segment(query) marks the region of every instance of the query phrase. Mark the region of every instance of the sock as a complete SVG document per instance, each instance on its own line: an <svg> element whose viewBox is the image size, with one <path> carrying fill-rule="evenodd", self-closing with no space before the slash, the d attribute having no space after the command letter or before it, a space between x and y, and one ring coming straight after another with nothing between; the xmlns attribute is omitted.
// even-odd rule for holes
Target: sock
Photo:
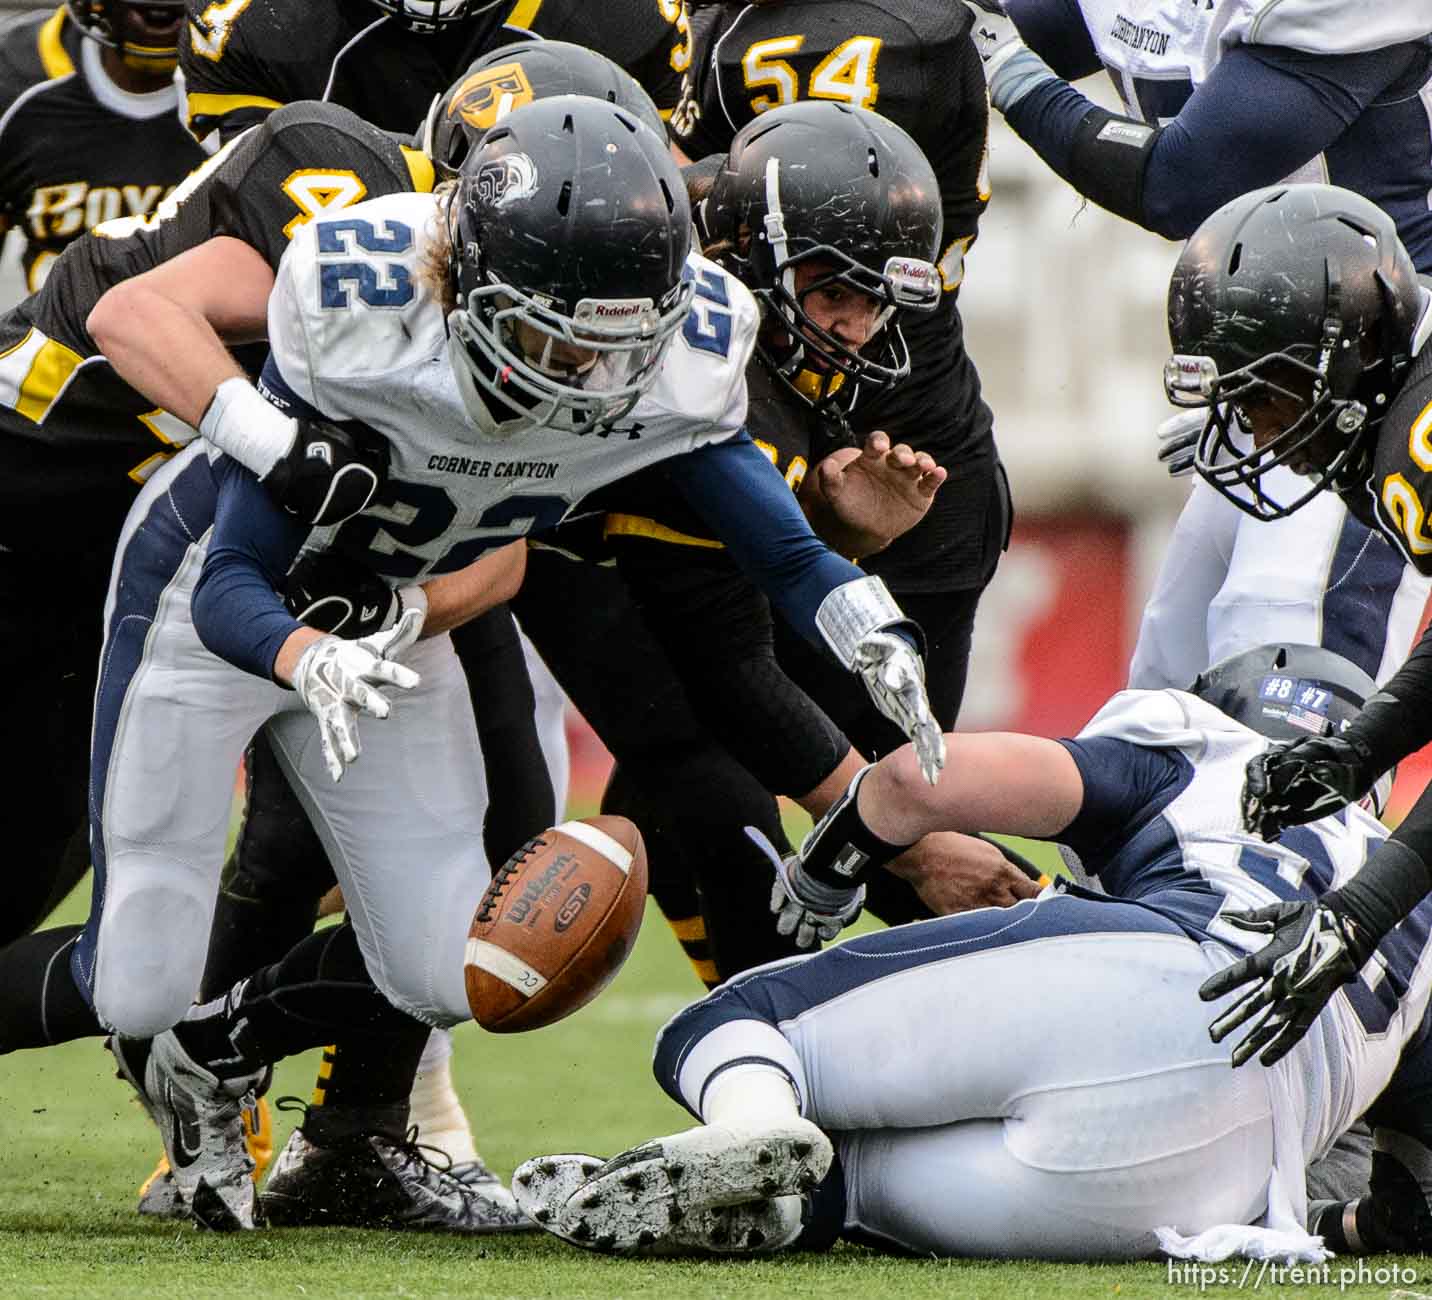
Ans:
<svg viewBox="0 0 1432 1300"><path fill-rule="evenodd" d="M450 1034L443 1030L433 1030L428 1037L410 1093L411 1122L418 1127L419 1141L442 1149L454 1165L470 1164L479 1159L468 1117L453 1086L451 1071L452 1042Z"/></svg>
<svg viewBox="0 0 1432 1300"><path fill-rule="evenodd" d="M770 1127L800 1117L797 1097L786 1072L772 1063L751 1061L730 1065L708 1083L702 1102L702 1117L707 1124L746 1129Z"/></svg>
<svg viewBox="0 0 1432 1300"><path fill-rule="evenodd" d="M0 1054L21 1049L42 1047L83 1037L103 1035L106 1030L76 984L69 965L72 949L82 930L76 925L32 933L0 949L0 1041Z"/></svg>
<svg viewBox="0 0 1432 1300"><path fill-rule="evenodd" d="M328 1043L367 1038L398 1043L415 1037L417 1021L390 1005L368 975L351 926L347 923L318 930L298 943L286 957L237 984L221 997L193 1009L174 1031L191 1056L225 1078L248 1074L284 1057ZM390 1081L377 1084L380 1097L390 1094ZM410 1068L415 1068L420 1041L411 1054ZM406 1084L398 1093L406 1097Z"/></svg>

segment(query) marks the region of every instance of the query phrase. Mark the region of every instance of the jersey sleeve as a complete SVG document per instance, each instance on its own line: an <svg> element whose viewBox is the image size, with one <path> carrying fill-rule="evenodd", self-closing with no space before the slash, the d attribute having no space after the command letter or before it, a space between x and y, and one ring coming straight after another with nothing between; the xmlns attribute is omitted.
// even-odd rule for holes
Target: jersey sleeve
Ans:
<svg viewBox="0 0 1432 1300"><path fill-rule="evenodd" d="M305 227L294 238L280 263L268 306L269 360L265 367L265 383L288 404L295 406L302 413L326 414L318 395L317 361L321 353L320 322L310 319L309 306L317 302L318 285L315 238L311 227Z"/></svg>
<svg viewBox="0 0 1432 1300"><path fill-rule="evenodd" d="M1127 740L1104 736L1085 736L1060 741L1076 762L1085 792L1078 815L1056 838L1074 850L1086 865L1098 863L1156 818L1188 783L1192 765L1178 751L1147 747Z"/></svg>
<svg viewBox="0 0 1432 1300"><path fill-rule="evenodd" d="M1242 4L1231 6L1237 13L1220 38L1227 44L1237 41L1331 54L1352 54L1382 49L1399 43L1426 39L1432 29L1432 18L1425 3L1388 4L1383 0L1243 0Z"/></svg>
<svg viewBox="0 0 1432 1300"><path fill-rule="evenodd" d="M342 107L305 101L276 110L236 145L232 156L217 175L212 220L215 234L230 234L253 246L275 268L295 233L312 222L369 199L395 193L432 187L432 169L426 160Z"/></svg>
<svg viewBox="0 0 1432 1300"><path fill-rule="evenodd" d="M1402 75L1417 52L1412 45L1370 53L1336 56L1263 46L1238 45L1228 51L1171 122L1162 127L1143 172L1139 225L1170 238L1185 238L1218 207L1244 193L1288 176L1337 140L1386 87ZM1058 78L1048 79L1018 101L1005 114L1008 123L1056 173L1073 182L1074 143L1093 102Z"/></svg>
<svg viewBox="0 0 1432 1300"><path fill-rule="evenodd" d="M1074 81L1101 71L1103 67L1078 0L1005 0L1006 11L1018 29L1022 40L1051 67L1059 77Z"/></svg>

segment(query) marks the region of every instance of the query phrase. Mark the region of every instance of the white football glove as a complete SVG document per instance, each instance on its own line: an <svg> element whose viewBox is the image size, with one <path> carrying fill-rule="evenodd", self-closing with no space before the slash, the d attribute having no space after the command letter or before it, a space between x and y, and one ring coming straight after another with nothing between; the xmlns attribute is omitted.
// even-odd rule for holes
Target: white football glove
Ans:
<svg viewBox="0 0 1432 1300"><path fill-rule="evenodd" d="M356 724L360 710L380 719L387 718L391 707L388 698L369 683L385 683L407 691L420 683L420 674L394 661L397 655L412 645L421 633L424 616L422 609L408 609L392 629L356 640L344 640L330 633L311 644L302 654L294 672L292 685L317 721L323 757L334 782L340 781L346 767L362 752Z"/></svg>
<svg viewBox="0 0 1432 1300"><path fill-rule="evenodd" d="M1194 470L1197 445L1207 424L1207 412L1200 409L1177 412L1161 422L1155 433L1159 443L1157 457L1171 477L1184 477Z"/></svg>
<svg viewBox="0 0 1432 1300"><path fill-rule="evenodd" d="M914 745L922 773L929 784L935 785L945 761L945 743L942 729L932 715L926 691L923 666L919 656L904 638L890 632L876 631L863 636L855 647L854 667L865 683L868 693L881 713L897 725Z"/></svg>
<svg viewBox="0 0 1432 1300"><path fill-rule="evenodd" d="M797 946L803 949L812 948L820 941L833 940L860 916L866 893L864 884L848 889L832 888L811 879L805 874L797 854L782 858L768 839L758 828L749 825L744 828L747 835L769 858L776 873L771 892L770 911L777 916L777 932L784 936L794 935Z"/></svg>
<svg viewBox="0 0 1432 1300"><path fill-rule="evenodd" d="M1024 44L1015 25L1006 13L1000 0L962 0L974 19L970 35L983 64L987 82L991 79L1001 66Z"/></svg>

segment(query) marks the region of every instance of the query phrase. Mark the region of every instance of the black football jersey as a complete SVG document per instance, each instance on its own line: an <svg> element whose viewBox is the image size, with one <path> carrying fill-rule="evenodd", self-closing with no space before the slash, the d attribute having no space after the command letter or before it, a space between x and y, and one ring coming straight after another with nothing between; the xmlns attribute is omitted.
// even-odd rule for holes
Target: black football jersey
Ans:
<svg viewBox="0 0 1432 1300"><path fill-rule="evenodd" d="M336 105L305 103L287 107L227 146L192 174L152 216L116 219L65 249L40 291L0 317L0 545L17 550L72 548L114 533L140 484L196 432L122 383L98 353L85 325L89 311L109 287L219 235L231 235L254 247L275 269L294 230L308 221L384 193L432 189L434 173L426 158Z"/></svg>
<svg viewBox="0 0 1432 1300"><path fill-rule="evenodd" d="M940 307L927 315L905 312L901 323L912 352L912 378L876 399L860 402L851 419L857 433L880 429L932 455L952 471L924 522L867 563L897 590L952 590L979 585L987 576L985 522L993 478L992 416L981 398L977 372L966 352L956 299L968 250L989 195L986 171L988 108L984 75L969 35L970 17L964 6L947 0L786 0L762 5L731 3L696 10L691 22L695 47L680 104L669 125L691 158L726 151L736 131L765 109L798 99L833 99L882 112L910 133L929 158L941 186L945 245L938 258L945 290ZM972 461L983 467L978 474L960 473Z"/></svg>
<svg viewBox="0 0 1432 1300"><path fill-rule="evenodd" d="M83 36L62 6L53 12L24 15L0 26L0 228L20 230L27 240L23 260L29 290L36 289L55 257L75 238L106 219L149 214L185 175L204 160L204 154L181 125L173 88L143 96L120 91L101 70L99 45Z"/></svg>
<svg viewBox="0 0 1432 1300"><path fill-rule="evenodd" d="M1413 362L1401 389L1378 430L1373 473L1368 485L1368 498L1348 497L1349 508L1369 523L1368 512L1373 512L1376 525L1422 575L1432 575L1432 344L1427 344Z"/></svg>
<svg viewBox="0 0 1432 1300"><path fill-rule="evenodd" d="M417 33L361 0L190 0L188 25L180 44L190 129L202 140L216 130L224 142L281 104L309 98L340 103L387 130L413 132L422 122L431 103L477 56L512 41L534 37L572 41L606 54L638 80L664 110L674 107L689 58L686 22L682 0L518 0L508 12L499 8L473 16L457 30L436 35Z"/></svg>

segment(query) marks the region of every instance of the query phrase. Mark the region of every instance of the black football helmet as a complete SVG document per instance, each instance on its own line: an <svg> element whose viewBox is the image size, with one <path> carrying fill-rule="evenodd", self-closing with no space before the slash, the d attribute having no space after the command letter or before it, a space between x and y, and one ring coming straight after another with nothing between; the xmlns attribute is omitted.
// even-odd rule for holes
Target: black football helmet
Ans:
<svg viewBox="0 0 1432 1300"><path fill-rule="evenodd" d="M1344 732L1377 688L1373 679L1353 662L1323 647L1288 643L1268 643L1229 657L1201 672L1189 690L1238 722L1274 742L1286 743L1309 736L1336 736ZM1393 780L1390 772L1378 781L1371 793L1373 811L1380 814Z"/></svg>
<svg viewBox="0 0 1432 1300"><path fill-rule="evenodd" d="M1241 509L1261 519L1283 518L1324 489L1360 491L1370 472L1376 431L1407 367L1421 300L1415 270L1390 218L1368 199L1335 186L1314 184L1277 186L1248 193L1213 213L1186 243L1170 280L1167 311L1173 354L1165 366L1165 393L1176 406L1209 408L1208 419L1196 450L1195 468L1211 485ZM1266 403L1278 410L1279 432L1258 449L1239 425L1239 414ZM1262 480L1268 470L1291 463L1309 478L1308 489L1281 501L1268 493Z"/></svg>
<svg viewBox="0 0 1432 1300"><path fill-rule="evenodd" d="M496 8L508 0L368 0L372 5L392 16L409 29L421 33L435 33L450 30L477 15Z"/></svg>
<svg viewBox="0 0 1432 1300"><path fill-rule="evenodd" d="M479 428L498 435L538 423L581 433L624 416L655 381L668 346L687 315L693 290L683 273L692 235L689 203L665 141L624 108L583 96L558 96L515 108L492 127L468 156L448 212L456 309L449 315L450 351L460 390Z"/></svg>
<svg viewBox="0 0 1432 1300"><path fill-rule="evenodd" d="M66 0L66 8L73 22L85 36L122 54L126 62L145 71L163 74L177 67L179 34L182 29L185 12L185 0ZM162 28L173 22L172 42L167 34L155 44L144 37L144 25ZM131 15L146 22L131 22Z"/></svg>
<svg viewBox="0 0 1432 1300"><path fill-rule="evenodd" d="M943 226L939 188L931 166L918 146L902 129L874 112L828 101L806 101L775 108L758 116L738 132L699 212L707 251L755 292L765 316L756 354L790 389L819 410L847 411L861 389L883 389L909 374L909 353L893 315L898 308L933 309L939 301L942 283L935 264ZM834 269L805 290L810 292L836 282L877 299L882 308L878 331L860 352L811 320L795 291L796 267L811 261L832 263Z"/></svg>
<svg viewBox="0 0 1432 1300"><path fill-rule="evenodd" d="M506 113L522 105L557 95L580 94L619 105L663 137L666 129L655 104L645 90L615 62L592 50L565 41L522 41L505 45L477 59L449 89L434 99L421 131L422 146L442 179L454 179L471 147Z"/></svg>

